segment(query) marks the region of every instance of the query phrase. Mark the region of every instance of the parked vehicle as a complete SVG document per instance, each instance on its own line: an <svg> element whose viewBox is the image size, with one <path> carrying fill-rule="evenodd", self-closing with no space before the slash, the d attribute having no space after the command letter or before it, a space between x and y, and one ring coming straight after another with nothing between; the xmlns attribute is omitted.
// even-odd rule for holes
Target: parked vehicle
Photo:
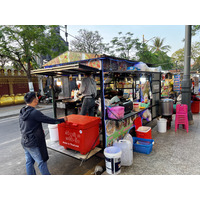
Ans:
<svg viewBox="0 0 200 200"><path fill-rule="evenodd" d="M41 95L41 90L39 90L37 94L37 95L39 102L39 103L43 103L47 104L52 103L52 98L49 94L49 92L45 92L44 95Z"/></svg>

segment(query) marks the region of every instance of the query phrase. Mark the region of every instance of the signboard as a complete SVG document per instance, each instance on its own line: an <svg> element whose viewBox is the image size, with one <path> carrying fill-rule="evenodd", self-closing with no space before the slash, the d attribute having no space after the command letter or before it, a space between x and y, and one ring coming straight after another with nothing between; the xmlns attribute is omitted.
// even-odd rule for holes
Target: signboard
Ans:
<svg viewBox="0 0 200 200"><path fill-rule="evenodd" d="M180 92L180 75L174 75L174 79L173 90L176 92Z"/></svg>
<svg viewBox="0 0 200 200"><path fill-rule="evenodd" d="M128 117L130 118L127 118L122 121L106 120L106 146L112 146L114 142L115 141L119 141L117 140L123 139L123 138L127 133L132 126L133 126L133 122L132 117Z"/></svg>
<svg viewBox="0 0 200 200"><path fill-rule="evenodd" d="M33 82L28 82L29 87L29 91L32 92L34 92Z"/></svg>

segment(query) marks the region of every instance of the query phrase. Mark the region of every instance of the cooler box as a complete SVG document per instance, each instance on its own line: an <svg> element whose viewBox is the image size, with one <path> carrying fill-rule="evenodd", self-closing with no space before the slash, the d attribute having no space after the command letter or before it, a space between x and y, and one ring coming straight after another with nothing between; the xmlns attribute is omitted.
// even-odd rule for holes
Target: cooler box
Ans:
<svg viewBox="0 0 200 200"><path fill-rule="evenodd" d="M191 112L194 113L199 113L199 103L200 101L193 101L191 104Z"/></svg>
<svg viewBox="0 0 200 200"><path fill-rule="evenodd" d="M66 150L67 148L72 149L78 151L83 155L87 153L92 149L93 149L100 143L99 136L99 128L100 118L96 117L86 116L73 114L66 117L68 117L68 121L60 124L58 124L59 144L65 148Z"/></svg>
<svg viewBox="0 0 200 200"><path fill-rule="evenodd" d="M152 139L151 131L151 127L146 126L142 126L142 124L141 117L137 117L134 121L136 136L137 137L139 138Z"/></svg>

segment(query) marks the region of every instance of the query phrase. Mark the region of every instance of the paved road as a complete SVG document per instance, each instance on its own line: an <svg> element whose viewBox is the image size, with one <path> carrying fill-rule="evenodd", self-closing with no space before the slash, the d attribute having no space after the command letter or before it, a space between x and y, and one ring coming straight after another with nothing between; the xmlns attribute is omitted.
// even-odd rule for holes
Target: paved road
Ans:
<svg viewBox="0 0 200 200"><path fill-rule="evenodd" d="M0 175L22 175L26 174L25 165L25 158L23 149L20 143L20 134L18 120L18 116L10 117L11 118L0 119ZM91 171L98 163L102 161L102 159L95 156L90 159L86 162L85 161L81 167L79 166L81 161L62 154L58 152L48 149L50 159L49 159L48 163L49 169L52 174L59 175L76 175L88 174L88 171ZM53 117L52 109L43 111L42 112L49 117ZM43 126L45 133L48 133L48 129L47 124L43 124ZM36 174L40 174L36 165ZM46 138L49 138L49 134L47 134Z"/></svg>

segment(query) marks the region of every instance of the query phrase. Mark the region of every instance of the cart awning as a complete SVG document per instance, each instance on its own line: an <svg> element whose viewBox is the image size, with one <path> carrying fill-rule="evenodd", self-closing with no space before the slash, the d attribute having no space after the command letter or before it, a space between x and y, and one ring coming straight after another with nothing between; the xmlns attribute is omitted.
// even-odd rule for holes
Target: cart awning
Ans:
<svg viewBox="0 0 200 200"><path fill-rule="evenodd" d="M96 68L95 68L85 65L78 63L74 63L76 64L71 64L59 66L57 66L49 68L45 68L33 70L32 69L31 74L40 75L55 76L70 75L70 74L74 75L89 72L99 72L100 70Z"/></svg>

